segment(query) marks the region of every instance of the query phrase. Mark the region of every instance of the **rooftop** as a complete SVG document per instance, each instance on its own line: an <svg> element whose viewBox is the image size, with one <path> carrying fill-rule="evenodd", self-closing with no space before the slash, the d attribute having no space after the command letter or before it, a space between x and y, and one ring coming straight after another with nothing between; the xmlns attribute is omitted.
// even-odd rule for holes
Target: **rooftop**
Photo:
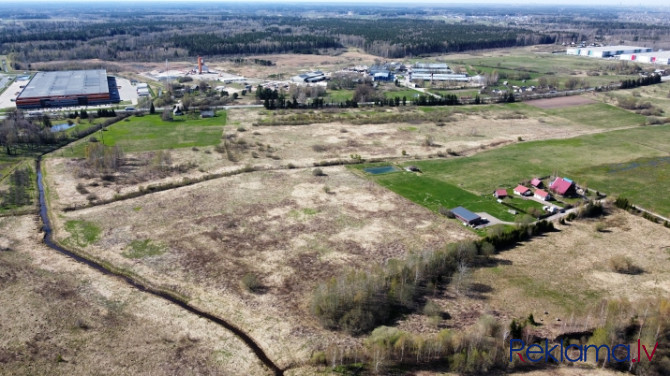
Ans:
<svg viewBox="0 0 670 376"><path fill-rule="evenodd" d="M27 98L57 96L85 95L89 94L108 93L109 89L106 70L101 69L97 70L59 71L55 72L40 72L36 74L21 93L18 98Z"/></svg>
<svg viewBox="0 0 670 376"><path fill-rule="evenodd" d="M452 208L452 213L458 217L461 218L466 221L470 222L475 221L480 219L480 216L460 206L453 209Z"/></svg>

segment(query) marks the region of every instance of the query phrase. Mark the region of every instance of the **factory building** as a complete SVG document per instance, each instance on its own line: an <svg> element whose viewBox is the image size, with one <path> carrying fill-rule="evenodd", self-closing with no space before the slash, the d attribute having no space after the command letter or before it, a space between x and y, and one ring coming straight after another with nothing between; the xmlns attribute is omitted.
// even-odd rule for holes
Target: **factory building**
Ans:
<svg viewBox="0 0 670 376"><path fill-rule="evenodd" d="M115 103L120 103L120 98L115 77L108 77L105 69L93 70L64 71L50 72L38 72L23 89L16 99L16 107L22 109L56 107L71 106L82 106Z"/></svg>
<svg viewBox="0 0 670 376"><path fill-rule="evenodd" d="M409 79L413 81L425 80L426 81L455 81L466 82L470 80L466 74L457 74L453 72L446 63L415 63L409 74Z"/></svg>
<svg viewBox="0 0 670 376"><path fill-rule="evenodd" d="M634 54L636 53L628 54L623 54L619 56L620 60L625 60L638 62L643 63L657 64L670 65L670 51L660 51L656 52L649 52Z"/></svg>
<svg viewBox="0 0 670 376"><path fill-rule="evenodd" d="M585 56L599 58L606 58L618 56L624 54L634 54L652 52L653 49L644 47L634 46L624 46L621 45L617 46L595 47L587 47L571 48L567 49L566 54L568 55Z"/></svg>
<svg viewBox="0 0 670 376"><path fill-rule="evenodd" d="M312 72L298 75L291 78L291 82L292 81L296 83L313 83L323 81L327 79L324 73L320 71L316 71Z"/></svg>

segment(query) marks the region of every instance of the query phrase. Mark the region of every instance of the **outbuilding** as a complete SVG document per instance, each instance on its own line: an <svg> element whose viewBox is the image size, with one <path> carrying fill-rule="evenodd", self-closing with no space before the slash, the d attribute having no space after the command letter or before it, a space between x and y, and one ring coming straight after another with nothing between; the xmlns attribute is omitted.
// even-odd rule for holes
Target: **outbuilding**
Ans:
<svg viewBox="0 0 670 376"><path fill-rule="evenodd" d="M454 215L465 224L474 226L478 224L481 220L480 216L460 206L451 210Z"/></svg>
<svg viewBox="0 0 670 376"><path fill-rule="evenodd" d="M514 194L522 196L527 196L531 194L531 192L529 188L522 185L518 185L515 189L514 187Z"/></svg>
<svg viewBox="0 0 670 376"><path fill-rule="evenodd" d="M575 193L575 185L573 181L567 178L558 177L550 184L550 190L554 191L554 192L563 196L567 196L571 195Z"/></svg>
<svg viewBox="0 0 670 376"><path fill-rule="evenodd" d="M507 191L506 189L498 189L494 191L494 197L496 197L498 199L506 198L508 196Z"/></svg>
<svg viewBox="0 0 670 376"><path fill-rule="evenodd" d="M547 191L540 189L536 189L534 193L534 197L541 200L547 201L551 200L551 196Z"/></svg>

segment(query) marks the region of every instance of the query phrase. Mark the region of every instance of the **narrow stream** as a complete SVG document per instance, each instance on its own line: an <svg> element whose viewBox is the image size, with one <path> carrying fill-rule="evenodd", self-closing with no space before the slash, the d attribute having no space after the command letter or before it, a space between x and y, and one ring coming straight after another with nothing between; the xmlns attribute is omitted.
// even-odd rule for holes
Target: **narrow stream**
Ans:
<svg viewBox="0 0 670 376"><path fill-rule="evenodd" d="M41 158L38 158L36 163L37 181L39 196L40 216L43 223L42 229L45 233L44 242L47 246L61 253L93 268L104 274L114 276L124 281L128 284L142 291L166 300L200 317L204 318L221 326L230 331L241 340L252 350L262 363L277 375L283 375L284 371L277 366L265 353L252 338L240 329L226 321L209 313L203 311L160 291L154 289L128 276L116 273L106 268L102 265L94 261L80 256L60 246L53 241L52 236L52 230L48 214L41 170Z"/></svg>

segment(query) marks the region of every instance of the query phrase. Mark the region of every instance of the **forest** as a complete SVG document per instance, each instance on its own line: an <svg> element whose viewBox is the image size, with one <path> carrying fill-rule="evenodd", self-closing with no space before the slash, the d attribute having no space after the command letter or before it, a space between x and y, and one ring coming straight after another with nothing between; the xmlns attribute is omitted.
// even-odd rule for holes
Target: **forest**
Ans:
<svg viewBox="0 0 670 376"><path fill-rule="evenodd" d="M30 69L30 63L65 60L100 59L111 61L157 61L201 55L238 57L248 55L289 53L325 54L352 47L385 58L398 58L484 49L571 42L585 40L615 43L626 40L661 46L670 34L670 26L667 22L649 23L664 15L613 9L563 9L553 13L542 7L530 9L480 8L377 8L362 6L348 8L320 5L298 7L285 4L272 6L232 5L228 7L172 5L143 9L141 4L115 7L109 4L105 6L72 8L46 6L42 9L23 10L0 4L0 54L8 55L15 69Z"/></svg>

